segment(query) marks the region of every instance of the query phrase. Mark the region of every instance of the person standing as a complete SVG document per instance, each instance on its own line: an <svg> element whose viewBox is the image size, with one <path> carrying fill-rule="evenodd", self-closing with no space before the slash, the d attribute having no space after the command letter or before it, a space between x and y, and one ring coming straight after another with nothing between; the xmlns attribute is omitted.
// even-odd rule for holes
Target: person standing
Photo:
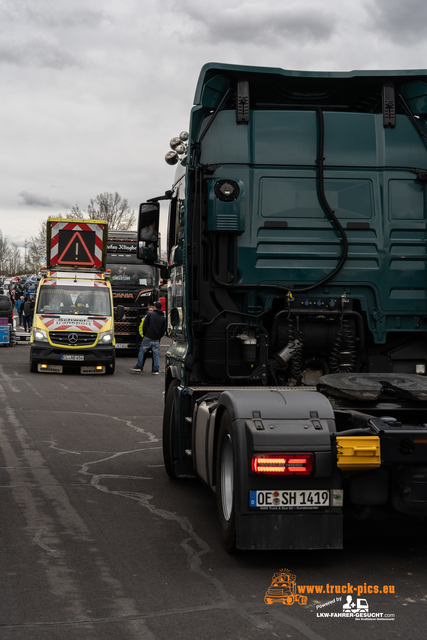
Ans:
<svg viewBox="0 0 427 640"><path fill-rule="evenodd" d="M30 316L29 320L30 324L30 330L31 330L33 322L33 318L35 309L35 300L33 295L30 295Z"/></svg>
<svg viewBox="0 0 427 640"><path fill-rule="evenodd" d="M139 332L142 339L144 337L143 330L143 325L147 314L142 318L140 325L139 326ZM143 357L143 361L142 363L141 370L143 370L148 354L148 351L146 351ZM148 307L147 313L151 313L153 310L154 312L154 306L150 304ZM152 371L154 371L154 362L153 360L152 367Z"/></svg>
<svg viewBox="0 0 427 640"><path fill-rule="evenodd" d="M29 331L31 330L34 311L35 304L32 294L30 298L25 301L23 305L23 312L24 330Z"/></svg>
<svg viewBox="0 0 427 640"><path fill-rule="evenodd" d="M159 367L159 353L160 341L166 331L166 318L164 313L161 308L161 303L158 301L154 303L154 310L145 317L143 324L143 337L136 365L130 370L141 372L143 368L144 355L151 347L153 355L153 374L156 375L160 374Z"/></svg>
<svg viewBox="0 0 427 640"><path fill-rule="evenodd" d="M22 326L23 324L23 305L25 301L25 299L23 295L21 295L19 299L17 301L15 305L19 318L19 325Z"/></svg>
<svg viewBox="0 0 427 640"><path fill-rule="evenodd" d="M30 303L29 299L26 299L21 306L23 315L23 322L24 330L26 333L29 329L29 325L30 307Z"/></svg>

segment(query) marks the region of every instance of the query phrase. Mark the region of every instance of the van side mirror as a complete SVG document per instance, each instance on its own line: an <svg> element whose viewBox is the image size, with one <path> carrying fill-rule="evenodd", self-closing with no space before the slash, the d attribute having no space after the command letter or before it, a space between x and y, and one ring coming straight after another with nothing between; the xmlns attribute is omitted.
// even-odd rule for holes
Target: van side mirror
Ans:
<svg viewBox="0 0 427 640"><path fill-rule="evenodd" d="M139 208L138 225L138 236L137 257L142 260L147 264L153 264L158 261L159 245L159 228L160 206L158 202L152 203L142 203Z"/></svg>
<svg viewBox="0 0 427 640"><path fill-rule="evenodd" d="M125 309L123 305L117 305L116 310L114 314L114 320L117 321L121 321L125 314Z"/></svg>

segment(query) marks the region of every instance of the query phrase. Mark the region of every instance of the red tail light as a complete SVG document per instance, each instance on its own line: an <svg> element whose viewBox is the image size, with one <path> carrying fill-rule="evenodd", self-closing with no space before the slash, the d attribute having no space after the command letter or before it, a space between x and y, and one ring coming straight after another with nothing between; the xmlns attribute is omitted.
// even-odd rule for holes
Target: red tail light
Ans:
<svg viewBox="0 0 427 640"><path fill-rule="evenodd" d="M313 471L313 467L314 457L312 453L269 453L267 454L253 454L252 459L252 472L258 474L281 475L311 475Z"/></svg>

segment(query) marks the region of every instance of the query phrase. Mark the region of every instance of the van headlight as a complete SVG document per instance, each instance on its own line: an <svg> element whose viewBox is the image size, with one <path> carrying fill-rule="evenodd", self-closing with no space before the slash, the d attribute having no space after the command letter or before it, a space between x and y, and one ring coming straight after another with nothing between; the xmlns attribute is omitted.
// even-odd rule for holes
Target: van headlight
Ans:
<svg viewBox="0 0 427 640"><path fill-rule="evenodd" d="M35 341L48 342L47 334L46 331L38 328L33 328L33 338Z"/></svg>
<svg viewBox="0 0 427 640"><path fill-rule="evenodd" d="M112 330L104 332L101 332L99 337L98 344L100 343L105 344L111 344L113 340L113 332Z"/></svg>

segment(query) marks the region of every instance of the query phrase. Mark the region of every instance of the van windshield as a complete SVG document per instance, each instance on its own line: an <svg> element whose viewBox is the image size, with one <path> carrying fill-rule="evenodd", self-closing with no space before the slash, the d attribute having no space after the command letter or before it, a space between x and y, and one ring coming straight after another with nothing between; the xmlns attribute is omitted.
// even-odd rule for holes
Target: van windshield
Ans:
<svg viewBox="0 0 427 640"><path fill-rule="evenodd" d="M40 289L36 313L44 313L51 314L63 313L79 315L92 315L111 316L111 307L109 291L107 287L64 286L48 285L43 285Z"/></svg>

